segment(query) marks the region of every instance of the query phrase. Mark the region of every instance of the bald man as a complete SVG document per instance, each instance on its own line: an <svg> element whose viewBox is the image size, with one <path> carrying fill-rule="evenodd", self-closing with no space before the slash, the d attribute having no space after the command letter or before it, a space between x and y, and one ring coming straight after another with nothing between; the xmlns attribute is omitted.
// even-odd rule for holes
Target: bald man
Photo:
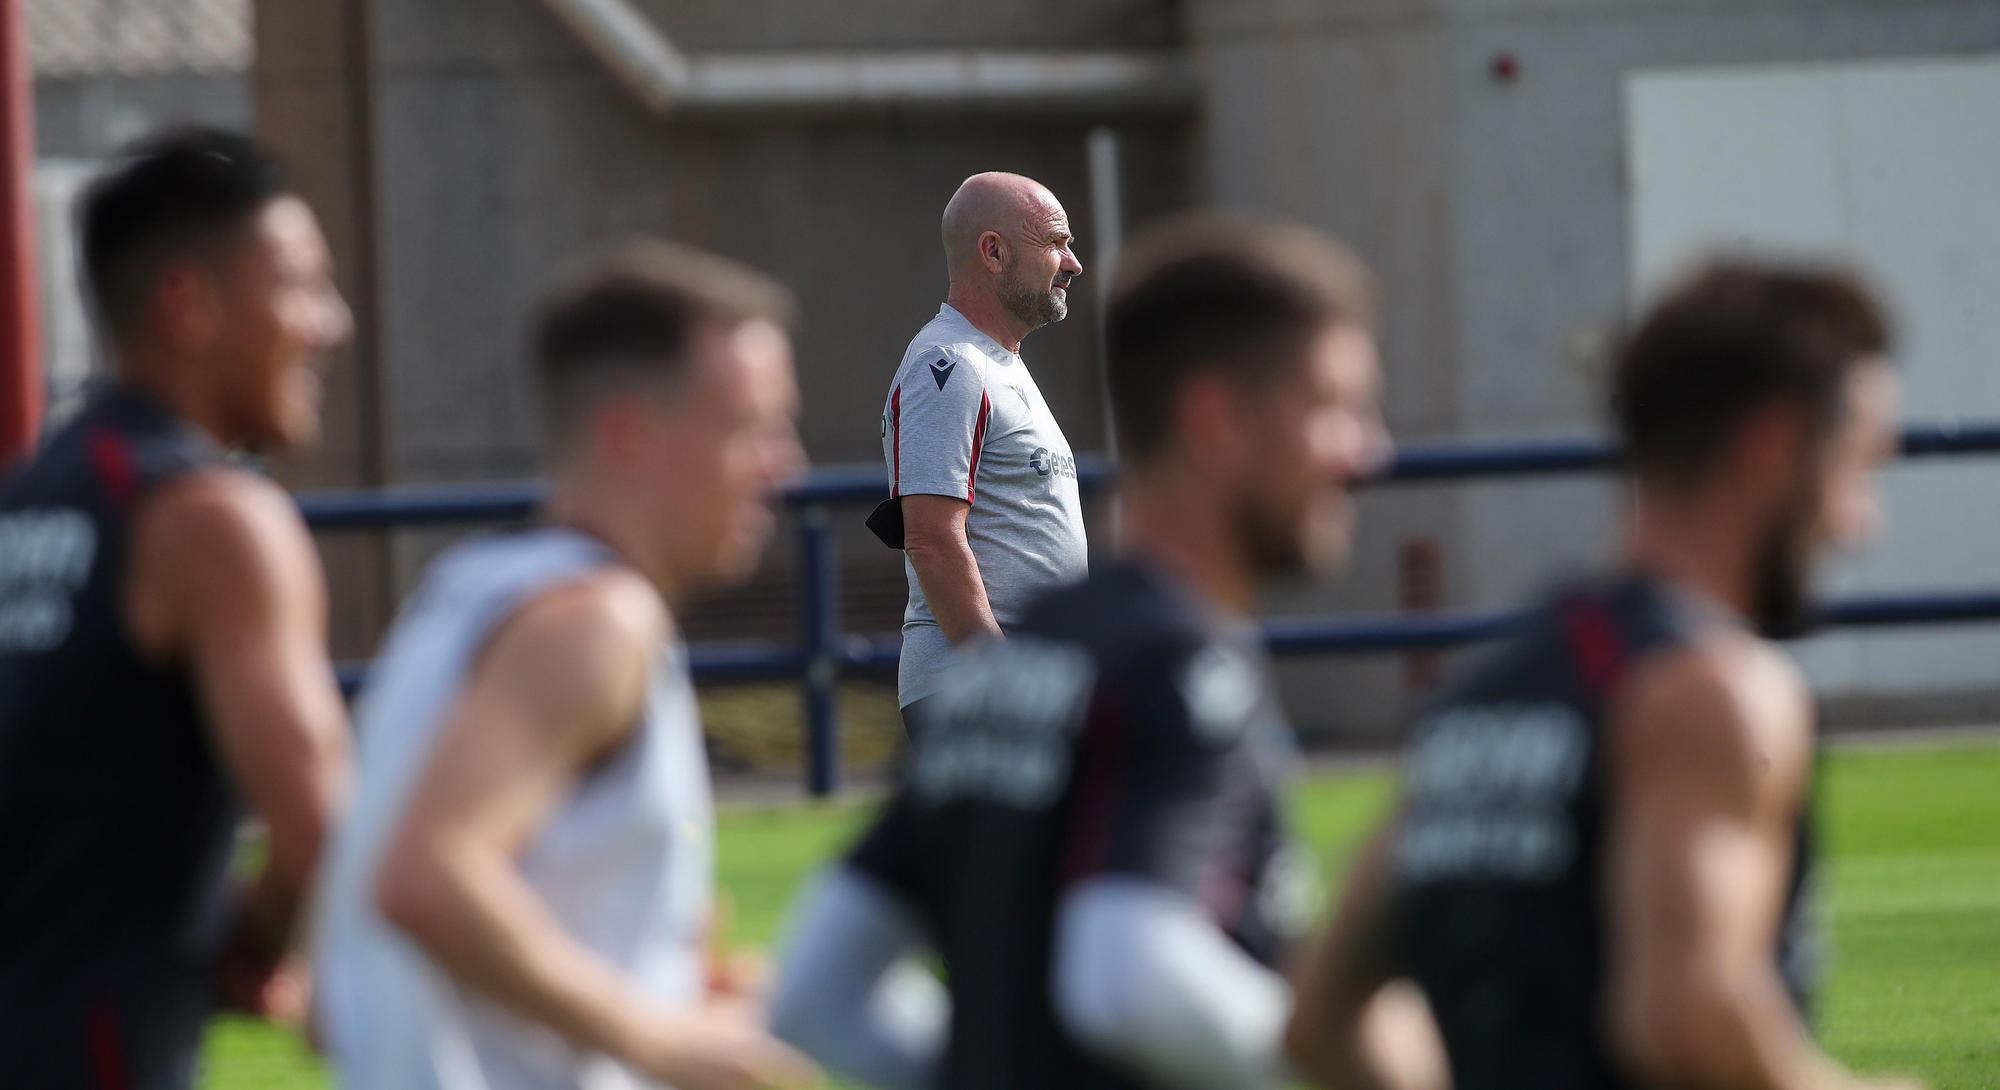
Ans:
<svg viewBox="0 0 2000 1090"><path fill-rule="evenodd" d="M904 550L909 590L897 687L905 725L913 734L921 729L924 705L961 644L999 637L1036 593L1086 576L1086 541L1073 453L1019 352L1025 335L1068 315L1067 287L1081 272L1065 210L1046 187L1021 175L994 172L975 175L963 183L945 207L941 230L949 277L947 302L907 348L886 400L881 433L892 494L868 520L887 545Z"/></svg>

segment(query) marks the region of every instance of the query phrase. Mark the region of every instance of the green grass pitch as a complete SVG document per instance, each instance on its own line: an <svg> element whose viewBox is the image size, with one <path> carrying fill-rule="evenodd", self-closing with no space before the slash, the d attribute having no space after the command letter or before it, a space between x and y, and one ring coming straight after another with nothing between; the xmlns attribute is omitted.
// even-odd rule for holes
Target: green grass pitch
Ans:
<svg viewBox="0 0 2000 1090"><path fill-rule="evenodd" d="M1832 969L1821 994L1819 1035L1836 1055L1864 1070L1921 1074L1937 1090L2000 1090L2000 745L1840 754L1828 758L1821 799L1834 944ZM724 812L720 830L721 878L734 903L734 937L742 943L766 943L779 926L788 896L805 874L844 842L865 813L852 805ZM301 1045L287 1034L248 1022L218 1025L210 1041L204 1090L319 1090L330 1081ZM1296 799L1297 822L1331 869L1337 868L1389 799L1390 781L1377 773L1315 777Z"/></svg>

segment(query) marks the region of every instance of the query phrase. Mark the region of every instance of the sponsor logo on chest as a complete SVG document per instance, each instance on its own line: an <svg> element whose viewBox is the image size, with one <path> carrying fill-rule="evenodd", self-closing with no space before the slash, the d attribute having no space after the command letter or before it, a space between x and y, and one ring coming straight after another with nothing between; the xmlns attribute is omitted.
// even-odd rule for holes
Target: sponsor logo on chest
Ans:
<svg viewBox="0 0 2000 1090"><path fill-rule="evenodd" d="M1052 451L1045 447L1037 447L1030 456L1029 465L1040 478L1067 478L1073 480L1077 478L1076 461L1072 455Z"/></svg>

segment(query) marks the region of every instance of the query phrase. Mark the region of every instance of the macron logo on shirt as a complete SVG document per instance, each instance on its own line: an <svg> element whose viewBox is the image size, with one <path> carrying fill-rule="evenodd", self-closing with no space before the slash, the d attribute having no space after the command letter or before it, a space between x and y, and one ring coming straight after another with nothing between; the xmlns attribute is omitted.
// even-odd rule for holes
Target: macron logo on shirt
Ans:
<svg viewBox="0 0 2000 1090"><path fill-rule="evenodd" d="M930 364L931 372L939 389L944 389L957 364L941 357L937 362Z"/></svg>

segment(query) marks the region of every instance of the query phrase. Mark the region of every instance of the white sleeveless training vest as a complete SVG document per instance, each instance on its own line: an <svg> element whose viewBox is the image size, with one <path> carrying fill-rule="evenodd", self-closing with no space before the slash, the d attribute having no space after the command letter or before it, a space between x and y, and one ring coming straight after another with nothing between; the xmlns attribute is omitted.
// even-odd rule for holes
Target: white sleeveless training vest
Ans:
<svg viewBox="0 0 2000 1090"><path fill-rule="evenodd" d="M374 887L381 856L473 663L497 626L533 595L619 561L603 544L572 530L551 528L470 540L437 560L399 617L356 708L360 777L350 818L336 837L318 892L313 950L319 987L318 1016L342 1085L359 1090L623 1090L655 1086L604 1057L585 1053L458 987L375 911ZM697 1004L705 996L707 932L713 898L713 815L705 752L683 647L662 647L641 721L623 746L581 780L521 855L519 871L575 939L627 975L642 993L668 1004Z"/></svg>

